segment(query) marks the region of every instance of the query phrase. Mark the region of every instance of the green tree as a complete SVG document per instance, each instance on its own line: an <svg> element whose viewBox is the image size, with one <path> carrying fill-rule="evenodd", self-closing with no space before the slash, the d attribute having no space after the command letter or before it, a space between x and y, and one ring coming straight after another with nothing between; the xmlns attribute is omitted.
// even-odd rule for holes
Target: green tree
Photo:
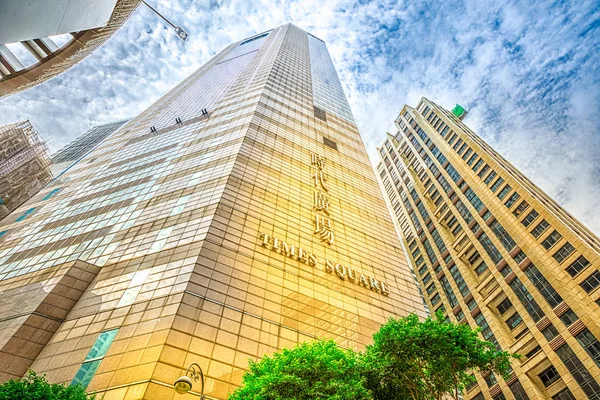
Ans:
<svg viewBox="0 0 600 400"><path fill-rule="evenodd" d="M422 400L440 400L447 394L456 399L467 384L473 380L472 371L492 371L506 377L510 370L510 358L519 356L498 350L492 343L480 339L477 334L480 330L472 331L468 325L447 323L441 313L434 317L421 322L415 314L399 319L390 319L373 337L373 344L368 346L361 360L362 369L367 379L366 385L372 392L375 400L409 399Z"/></svg>
<svg viewBox="0 0 600 400"><path fill-rule="evenodd" d="M230 396L229 400L331 400L372 400L371 393L363 386L364 380L358 367L358 355L353 351L340 348L332 341L316 341L308 343L302 343L293 349L280 351L257 362L250 361L249 371L243 376L243 385Z"/></svg>
<svg viewBox="0 0 600 400"><path fill-rule="evenodd" d="M0 400L91 400L95 396L88 396L83 387L79 385L69 386L62 384L55 384L49 383L43 375L38 375L33 371L30 370L27 376L21 379L16 379L10 380L0 385Z"/></svg>

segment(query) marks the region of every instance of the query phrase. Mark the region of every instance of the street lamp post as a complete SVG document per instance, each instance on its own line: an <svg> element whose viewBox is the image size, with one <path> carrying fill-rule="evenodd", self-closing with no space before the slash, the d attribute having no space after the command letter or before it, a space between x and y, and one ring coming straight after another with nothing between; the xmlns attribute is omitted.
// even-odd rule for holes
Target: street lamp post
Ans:
<svg viewBox="0 0 600 400"><path fill-rule="evenodd" d="M182 28L181 27L174 24L165 17L149 4L144 0L142 0L143 5L144 4L164 21L166 22L166 24L173 28L175 32L180 39L184 41L188 38L189 34Z"/></svg>
<svg viewBox="0 0 600 400"><path fill-rule="evenodd" d="M201 385L200 400L205 400L204 391L204 377L203 372L201 368L198 364L194 362L188 368L185 374L176 380L174 384L175 390L177 393L182 394L188 393L192 388L194 382L201 381Z"/></svg>

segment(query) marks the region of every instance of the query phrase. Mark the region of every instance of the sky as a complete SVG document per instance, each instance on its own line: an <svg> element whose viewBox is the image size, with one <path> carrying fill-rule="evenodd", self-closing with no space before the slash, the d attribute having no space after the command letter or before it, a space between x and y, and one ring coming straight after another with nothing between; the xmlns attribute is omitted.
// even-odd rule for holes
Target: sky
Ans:
<svg viewBox="0 0 600 400"><path fill-rule="evenodd" d="M382 143L386 132L395 132L393 121L404 104L416 106L422 95L451 110L457 102L470 111L464 122L527 176L598 235L600 231L600 6L598 0L528 2L524 1L389 1L305 0L299 1L233 0L229 1L149 0L161 12L191 33L188 42L183 42L145 7L141 6L109 42L74 68L52 80L22 93L0 99L0 125L28 118L55 151L95 125L137 115L230 43L283 24L291 22L324 40L327 44L372 161L376 163L376 147Z"/></svg>

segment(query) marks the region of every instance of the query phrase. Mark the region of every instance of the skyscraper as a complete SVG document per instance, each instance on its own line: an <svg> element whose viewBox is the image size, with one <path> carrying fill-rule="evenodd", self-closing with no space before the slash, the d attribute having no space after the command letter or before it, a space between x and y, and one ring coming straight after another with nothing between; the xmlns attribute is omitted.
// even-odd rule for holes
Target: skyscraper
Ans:
<svg viewBox="0 0 600 400"><path fill-rule="evenodd" d="M343 346L358 348L371 341L371 336L388 317L425 312L351 112L324 42L289 23L230 45L139 116L129 121L65 174L69 181L48 186L44 199L35 199L11 215L0 229L7 231L0 243L0 363L1 379L24 374L27 367L46 374L51 381L81 383L105 398L173 399L173 382L195 361L207 375L205 395L222 400L239 384L248 360L313 338L332 338ZM18 222L14 221L26 210L33 210Z"/></svg>
<svg viewBox="0 0 600 400"><path fill-rule="evenodd" d="M74 164L82 159L100 143L128 121L128 119L117 121L109 123L95 126L79 136L67 145L55 153L51 155L52 164L51 168L55 177L59 175Z"/></svg>
<svg viewBox="0 0 600 400"><path fill-rule="evenodd" d="M467 389L467 399L600 399L600 304L599 239L489 146L462 122L465 113L460 105L450 112L423 98L416 109L405 106L396 120L397 134L388 136L379 151L381 159L377 170L398 230L402 236L429 308L443 311L450 320L467 323L474 328L480 327L482 336L502 349L521 354L521 358L512 362L513 371L508 381L493 375L477 376L478 384Z"/></svg>

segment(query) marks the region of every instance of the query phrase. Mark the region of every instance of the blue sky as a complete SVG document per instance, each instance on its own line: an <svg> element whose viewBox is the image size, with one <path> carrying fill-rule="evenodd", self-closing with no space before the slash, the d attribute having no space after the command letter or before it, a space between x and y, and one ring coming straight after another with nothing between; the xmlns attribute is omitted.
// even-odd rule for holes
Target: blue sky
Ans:
<svg viewBox="0 0 600 400"><path fill-rule="evenodd" d="M599 1L492 1L482 0L461 2L411 1L354 2L342 0L265 1L234 0L230 1L150 0L162 12L191 33L188 42L181 42L147 9L141 8L107 44L73 69L53 80L28 91L0 100L0 124L28 118L56 150L93 125L135 115L143 110L229 43L290 21L326 41L371 157L375 161L375 150L387 131L393 131L393 120L404 103L416 105L422 95L449 109L459 102L471 112L465 122L525 174L595 232L600 233L600 7Z"/></svg>

